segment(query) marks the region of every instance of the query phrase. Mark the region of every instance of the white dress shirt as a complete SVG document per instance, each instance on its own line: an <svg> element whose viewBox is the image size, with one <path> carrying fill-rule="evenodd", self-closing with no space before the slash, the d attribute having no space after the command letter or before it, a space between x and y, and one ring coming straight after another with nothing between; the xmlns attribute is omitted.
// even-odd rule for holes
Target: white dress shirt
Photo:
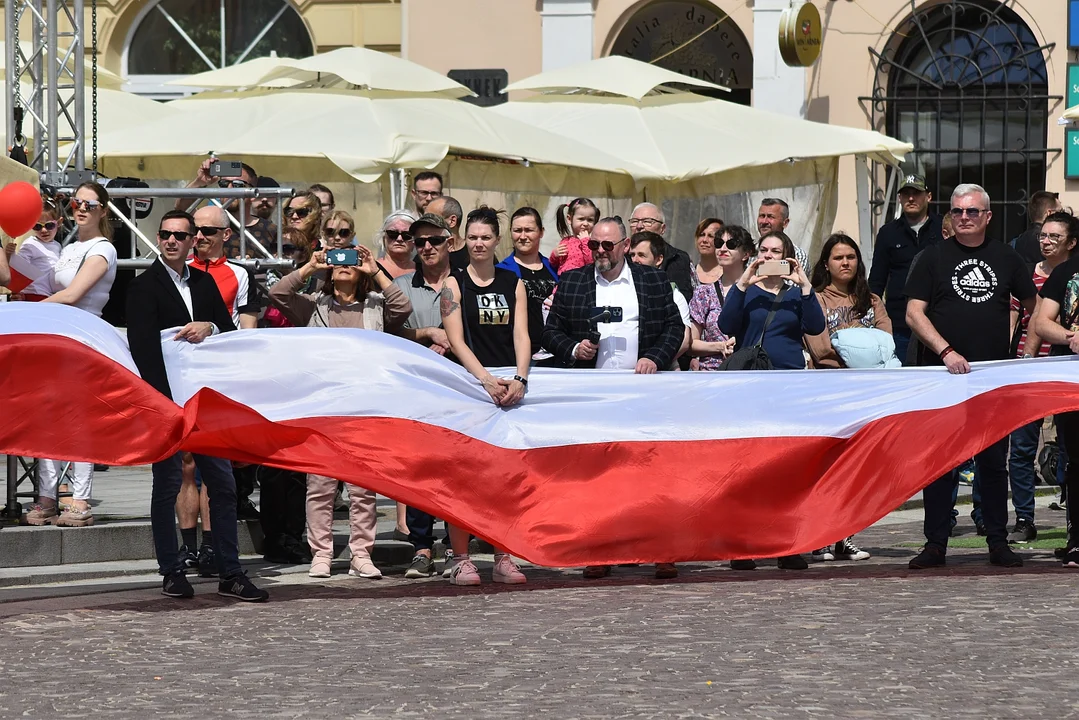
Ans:
<svg viewBox="0 0 1079 720"><path fill-rule="evenodd" d="M163 262L162 263L177 289L188 311L189 316L193 321L193 307L191 291L189 286L190 272L189 267L185 264L183 270L183 275L179 274L168 265Z"/></svg>
<svg viewBox="0 0 1079 720"><path fill-rule="evenodd" d="M609 306L622 308L623 314L622 322L617 323L597 323L600 336L596 367L601 368L626 369L634 369L638 361L639 331L639 305L634 283L628 260L625 260L620 274L612 281L608 281L596 270L596 302L599 307Z"/></svg>
<svg viewBox="0 0 1079 720"><path fill-rule="evenodd" d="M162 261L162 263L177 289L188 311L189 317L194 321L193 305L191 292L189 282L191 274L189 266L185 263L184 267L184 271L182 276ZM212 328L211 335L219 334L220 330L214 323L210 323Z"/></svg>

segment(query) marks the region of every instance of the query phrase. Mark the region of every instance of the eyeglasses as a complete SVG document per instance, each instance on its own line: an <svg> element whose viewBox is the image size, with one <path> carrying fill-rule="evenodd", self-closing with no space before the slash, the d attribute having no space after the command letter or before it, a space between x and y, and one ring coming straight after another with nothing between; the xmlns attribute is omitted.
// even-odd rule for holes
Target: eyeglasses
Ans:
<svg viewBox="0 0 1079 720"><path fill-rule="evenodd" d="M312 211L312 209L307 207L288 207L285 212L287 216L294 217L301 219L306 218Z"/></svg>
<svg viewBox="0 0 1079 720"><path fill-rule="evenodd" d="M1045 233L1039 233L1038 238L1040 240L1048 240L1055 244L1059 243L1067 239L1068 236L1054 233L1049 234Z"/></svg>
<svg viewBox="0 0 1079 720"><path fill-rule="evenodd" d="M952 217L957 219L962 217L965 215L970 218L976 220L984 213L989 211L978 208L956 208L954 207L949 210Z"/></svg>
<svg viewBox="0 0 1079 720"><path fill-rule="evenodd" d="M602 247L605 252L612 252L616 244L616 243L609 241L603 241L589 240L587 244L590 250L594 252Z"/></svg>
<svg viewBox="0 0 1079 720"><path fill-rule="evenodd" d="M442 196L442 191L426 191L418 190L414 189L412 192L416 195L425 197L430 199L440 197Z"/></svg>
<svg viewBox="0 0 1079 720"><path fill-rule="evenodd" d="M731 238L715 242L715 249L718 250L725 247L729 250L736 250L741 248L741 243L734 239Z"/></svg>
<svg viewBox="0 0 1079 720"><path fill-rule="evenodd" d="M166 241L174 237L177 241L182 243L187 241L192 235L191 233L182 231L171 231L162 229L157 232L157 235L160 241Z"/></svg>
<svg viewBox="0 0 1079 720"><path fill-rule="evenodd" d="M391 242L395 242L399 240L402 242L408 242L413 240L413 235L407 231L391 230L385 230L385 237Z"/></svg>
<svg viewBox="0 0 1079 720"><path fill-rule="evenodd" d="M201 234L205 237L212 237L225 230L227 228L211 226L201 226L197 228L197 234Z"/></svg>
<svg viewBox="0 0 1079 720"><path fill-rule="evenodd" d="M642 226L647 227L652 227L662 225L662 221L650 218L631 218L628 224L632 227Z"/></svg>
<svg viewBox="0 0 1079 720"><path fill-rule="evenodd" d="M220 179L218 182L218 187L223 188L244 188L251 187L248 183L241 179Z"/></svg>
<svg viewBox="0 0 1079 720"><path fill-rule="evenodd" d="M447 236L435 236L431 237L415 237L415 245L417 249L422 249L427 242L433 247L437 247L446 242L450 238Z"/></svg>
<svg viewBox="0 0 1079 720"><path fill-rule="evenodd" d="M343 239L349 238L353 233L353 231L346 227L336 229L327 227L323 229L323 233L324 237L329 238L337 237Z"/></svg>
<svg viewBox="0 0 1079 720"><path fill-rule="evenodd" d="M54 221L49 221L43 224L40 223L34 224L33 229L36 232L40 232L43 230L51 232L57 227L58 223Z"/></svg>
<svg viewBox="0 0 1079 720"><path fill-rule="evenodd" d="M72 199L70 202L70 206L72 210L81 210L85 212L91 212L101 208L102 204L100 202L93 200L86 200Z"/></svg>

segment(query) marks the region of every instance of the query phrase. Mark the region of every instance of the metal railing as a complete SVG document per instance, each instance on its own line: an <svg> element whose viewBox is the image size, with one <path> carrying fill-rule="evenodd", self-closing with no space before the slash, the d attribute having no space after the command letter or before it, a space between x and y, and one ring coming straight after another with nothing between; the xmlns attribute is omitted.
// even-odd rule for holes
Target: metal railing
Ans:
<svg viewBox="0 0 1079 720"><path fill-rule="evenodd" d="M239 232L241 257L233 260L249 267L292 267L292 261L283 257L283 242L282 237L283 209L282 204L294 195L294 188L107 188L110 196L109 207L117 218L127 227L131 234L130 259L121 259L116 262L119 268L145 269L150 266L159 254L157 244L141 231L137 224L116 206L111 198L122 199L189 199L193 201L208 201L224 209L231 225ZM243 200L268 197L278 199L274 213L274 219L277 231L277 250L276 254L262 245L247 228L247 205ZM152 257L136 258L139 240L153 253ZM261 257L247 259L248 242ZM57 188L59 194L74 195L75 188ZM228 205L235 205L238 215L231 211Z"/></svg>

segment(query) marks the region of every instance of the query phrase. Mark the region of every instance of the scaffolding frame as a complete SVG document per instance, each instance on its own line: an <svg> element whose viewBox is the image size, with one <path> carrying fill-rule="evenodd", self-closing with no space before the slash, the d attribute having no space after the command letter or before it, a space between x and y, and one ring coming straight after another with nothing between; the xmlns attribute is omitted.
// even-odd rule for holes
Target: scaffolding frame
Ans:
<svg viewBox="0 0 1079 720"><path fill-rule="evenodd" d="M34 141L32 154L28 153L29 166L38 171L44 183L51 185L76 185L94 177L94 171L86 167L85 118L85 89L84 0L8 0L5 4L5 47L6 57L5 90L10 103L6 123L7 137L11 145L26 146L22 125L27 122ZM30 39L23 41L20 27L27 22L31 25ZM95 71L92 78L96 98L96 53L93 59ZM96 15L96 2L92 0L92 14ZM96 30L96 16L93 21Z"/></svg>

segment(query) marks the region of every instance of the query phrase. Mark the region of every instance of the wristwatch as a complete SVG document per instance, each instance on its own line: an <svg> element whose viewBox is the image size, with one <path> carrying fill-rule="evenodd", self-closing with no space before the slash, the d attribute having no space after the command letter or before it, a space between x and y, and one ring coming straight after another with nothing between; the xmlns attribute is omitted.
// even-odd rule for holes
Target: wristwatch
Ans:
<svg viewBox="0 0 1079 720"><path fill-rule="evenodd" d="M527 387L528 386L528 382L527 378L522 377L518 375L516 375L512 378L515 380L521 382L523 386Z"/></svg>

